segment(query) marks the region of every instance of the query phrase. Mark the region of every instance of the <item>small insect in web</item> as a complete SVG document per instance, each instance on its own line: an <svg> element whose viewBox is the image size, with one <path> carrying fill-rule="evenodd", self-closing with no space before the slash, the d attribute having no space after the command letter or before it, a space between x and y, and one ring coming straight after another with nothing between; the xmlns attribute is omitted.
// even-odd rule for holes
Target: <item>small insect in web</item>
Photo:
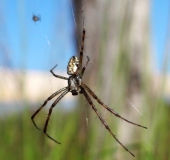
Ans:
<svg viewBox="0 0 170 160"><path fill-rule="evenodd" d="M70 75L68 78L60 75L56 75L53 71L54 69L57 65L54 66L50 71L54 77L68 81L68 86L65 87L57 91L47 98L42 105L31 117L33 123L36 128L40 130L36 124L34 120L35 117L47 103L49 101L55 97L55 96L59 95L55 100L51 106L48 113L43 130L44 134L49 138L55 142L59 144L62 144L50 136L47 132L47 129L51 114L53 109L64 96L69 92L71 92L73 96L75 96L79 94L83 94L85 98L102 123L109 132L118 143L128 152L133 156L135 155L125 147L117 138L113 133L110 128L102 117L99 113L92 101L90 97L91 96L103 107L108 111L117 117L131 124L147 129L147 127L141 125L130 121L121 116L102 102L95 94L82 80L85 70L88 65L90 58L87 56L86 64L83 67L82 64L84 51L85 33L86 33L85 28L84 29L83 27L81 44L79 58L75 56L71 57L68 63L67 70L67 74Z"/></svg>
<svg viewBox="0 0 170 160"><path fill-rule="evenodd" d="M34 22L41 21L41 16L39 15L34 15L33 13L32 19Z"/></svg>

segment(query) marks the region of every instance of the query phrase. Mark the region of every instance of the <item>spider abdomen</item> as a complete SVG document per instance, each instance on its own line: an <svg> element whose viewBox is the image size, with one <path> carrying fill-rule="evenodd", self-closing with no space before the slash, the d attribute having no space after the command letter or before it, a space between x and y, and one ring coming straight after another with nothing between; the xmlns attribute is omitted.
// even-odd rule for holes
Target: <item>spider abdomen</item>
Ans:
<svg viewBox="0 0 170 160"><path fill-rule="evenodd" d="M72 56L69 61L68 63L67 70L67 74L72 75L78 74L77 73L79 64L79 60L78 57L74 56Z"/></svg>

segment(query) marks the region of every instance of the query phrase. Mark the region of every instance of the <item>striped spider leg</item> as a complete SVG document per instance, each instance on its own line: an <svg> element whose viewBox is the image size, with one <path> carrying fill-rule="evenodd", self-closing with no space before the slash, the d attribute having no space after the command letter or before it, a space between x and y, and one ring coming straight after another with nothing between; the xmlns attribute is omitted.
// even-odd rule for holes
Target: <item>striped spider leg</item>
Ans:
<svg viewBox="0 0 170 160"><path fill-rule="evenodd" d="M121 116L106 105L97 97L94 93L86 84L82 82L81 86L81 90L86 99L92 108L95 112L102 123L109 132L118 143L128 152L133 156L135 157L135 155L124 146L117 138L113 133L110 128L99 113L93 103L91 99L87 93L86 90L87 90L92 97L100 104L106 109L117 117L127 122L137 126L140 127L147 129L147 127L137 124L126 119Z"/></svg>
<svg viewBox="0 0 170 160"><path fill-rule="evenodd" d="M31 117L31 119L35 127L39 130L40 130L36 124L34 120L35 117L40 111L47 103L49 101L59 94L61 95L54 101L54 102L51 106L49 110L49 111L45 124L43 131L45 135L46 134L47 137L59 144L61 144L61 143L57 141L50 136L49 136L47 132L47 128L51 113L52 113L52 110L55 106L61 99L62 98L69 92L68 87L65 87L61 89L52 94L51 96L46 99L40 108L38 108L38 109ZM57 65L53 67L50 71L53 75L54 76L61 79L68 80L68 78L58 75L56 75L53 71L53 70Z"/></svg>

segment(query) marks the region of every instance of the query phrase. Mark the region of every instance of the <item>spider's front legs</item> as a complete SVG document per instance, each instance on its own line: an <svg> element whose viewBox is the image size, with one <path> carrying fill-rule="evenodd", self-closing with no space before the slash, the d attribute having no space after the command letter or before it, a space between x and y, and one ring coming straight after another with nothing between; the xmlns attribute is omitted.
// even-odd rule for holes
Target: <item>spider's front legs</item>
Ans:
<svg viewBox="0 0 170 160"><path fill-rule="evenodd" d="M79 61L79 69L82 70L82 62L83 58L84 44L85 38L85 34L86 32L84 27L82 33L82 38L81 47Z"/></svg>
<svg viewBox="0 0 170 160"><path fill-rule="evenodd" d="M92 101L87 93L83 87L81 87L81 90L86 99L92 108L93 109L100 120L105 127L113 137L123 148L133 156L135 157L135 155L126 148L117 138L112 132L108 125L107 124L101 116L95 107Z"/></svg>
<svg viewBox="0 0 170 160"><path fill-rule="evenodd" d="M56 68L57 65L55 65L50 71L53 75L54 76L61 79L68 80L68 78L63 76L57 75L52 71Z"/></svg>
<svg viewBox="0 0 170 160"><path fill-rule="evenodd" d="M85 70L90 60L91 59L87 56L86 55L87 59L86 64L82 69L81 73L81 77L83 77Z"/></svg>

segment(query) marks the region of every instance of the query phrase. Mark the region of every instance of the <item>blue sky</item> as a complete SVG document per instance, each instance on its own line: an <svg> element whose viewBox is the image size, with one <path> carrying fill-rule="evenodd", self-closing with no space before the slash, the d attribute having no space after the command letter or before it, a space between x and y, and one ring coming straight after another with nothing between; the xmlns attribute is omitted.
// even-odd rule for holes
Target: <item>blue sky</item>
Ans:
<svg viewBox="0 0 170 160"><path fill-rule="evenodd" d="M0 24L0 41L4 46L8 46L5 53L0 49L0 61L1 67L12 67L17 69L22 68L22 69L37 70L48 70L52 67L57 63L59 63L58 69L62 69L67 66L67 63L71 55L75 54L75 45L73 39L73 22L70 3L69 0L56 1L42 0L24 0L26 1L18 0L19 1L11 0L8 0L1 2L0 13L4 23ZM41 15L41 22L34 23L32 20L32 14ZM10 59L8 63L6 63L6 59Z"/></svg>
<svg viewBox="0 0 170 160"><path fill-rule="evenodd" d="M170 1L168 0L152 0L151 13L151 36L154 49L153 52L154 50L155 61L156 59L155 69L159 72L162 70L163 66L163 61L165 49L165 44L167 36L167 32L168 24L170 21L168 22L168 21L170 18ZM170 71L170 68L168 68L168 71Z"/></svg>
<svg viewBox="0 0 170 160"><path fill-rule="evenodd" d="M70 0L55 1L43 0L24 0L26 1L18 0L5 0L0 2L0 59L0 67L11 67L15 69L42 70L48 70L57 63L59 64L58 67L59 70L66 70L67 63L70 57L76 53L73 31L74 22L71 10ZM151 11L151 28L152 44L154 48L154 57L156 61L155 66L155 70L161 71L163 59L165 44L168 20L169 8L170 4L169 0L152 0ZM34 23L32 20L32 14L41 15L41 22Z"/></svg>

